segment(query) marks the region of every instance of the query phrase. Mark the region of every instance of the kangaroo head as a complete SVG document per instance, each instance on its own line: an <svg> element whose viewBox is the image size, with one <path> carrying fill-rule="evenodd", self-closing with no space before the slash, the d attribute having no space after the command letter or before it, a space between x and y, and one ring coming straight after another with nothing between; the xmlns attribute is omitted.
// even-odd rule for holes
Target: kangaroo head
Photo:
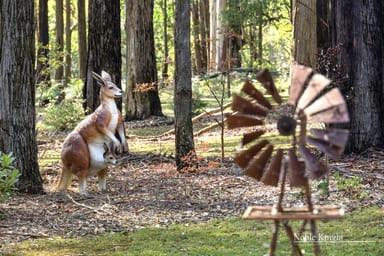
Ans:
<svg viewBox="0 0 384 256"><path fill-rule="evenodd" d="M105 151L103 155L104 159L104 162L109 164L113 164L113 165L117 163L117 159L115 154L113 150L113 145L112 141L109 145L106 143L104 143L104 149Z"/></svg>
<svg viewBox="0 0 384 256"><path fill-rule="evenodd" d="M116 84L113 83L111 77L107 72L103 71L101 76L98 74L92 71L93 77L97 82L97 83L101 88L100 93L101 93L110 98L121 98L123 95L123 91L119 88L118 88Z"/></svg>

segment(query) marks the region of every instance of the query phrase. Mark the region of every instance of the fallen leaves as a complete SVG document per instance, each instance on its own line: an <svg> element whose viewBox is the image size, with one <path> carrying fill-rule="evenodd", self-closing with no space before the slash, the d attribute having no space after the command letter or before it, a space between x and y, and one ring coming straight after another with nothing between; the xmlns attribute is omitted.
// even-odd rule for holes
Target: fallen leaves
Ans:
<svg viewBox="0 0 384 256"><path fill-rule="evenodd" d="M53 236L76 236L93 235L109 232L129 231L149 226L169 225L175 223L182 223L186 224L205 221L230 216L241 216L248 205L272 205L276 200L279 188L265 186L244 175L242 171L229 159L222 163L217 158L199 159L201 168L205 168L203 172L194 172L180 173L175 171L174 158L160 155L130 155L123 164L111 170L107 183L109 190L104 193L97 192L97 180L92 178L90 182L90 195L86 197L81 196L76 192L69 192L68 195L52 192L58 179L60 168L60 164L52 164L43 173L44 185L47 193L43 195L33 195L19 194L12 197L7 203L0 204L0 208L9 213L10 219L1 221L0 228L1 243L14 242L30 238ZM331 194L329 198L318 201L322 204L344 204L349 209L374 204L384 206L383 192L384 184L384 152L376 149L362 155L352 155L330 165L331 172L337 172L346 176L360 175L363 180L365 189L369 190L370 196L364 200L351 200L342 195L334 188L335 184L331 182ZM296 204L300 194L299 190L288 190L285 201ZM74 181L70 191L77 191L78 182Z"/></svg>

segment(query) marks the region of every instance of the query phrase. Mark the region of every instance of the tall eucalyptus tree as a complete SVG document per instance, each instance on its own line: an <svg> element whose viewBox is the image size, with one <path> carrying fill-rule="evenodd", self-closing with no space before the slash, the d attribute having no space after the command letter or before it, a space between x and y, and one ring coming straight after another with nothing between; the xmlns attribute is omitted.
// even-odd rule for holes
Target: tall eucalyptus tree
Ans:
<svg viewBox="0 0 384 256"><path fill-rule="evenodd" d="M37 148L35 122L35 104L34 63L35 57L34 30L34 1L14 0L0 0L0 89L1 93L0 100L0 151L7 153L12 153L15 158L15 167L19 169L21 173L18 185L19 191L30 193L37 193L42 192L42 180L39 171L37 155Z"/></svg>
<svg viewBox="0 0 384 256"><path fill-rule="evenodd" d="M162 110L158 90L158 83L154 40L153 17L154 0L126 0L126 12L127 64L127 77L125 97L125 120L144 119L152 115L162 116Z"/></svg>
<svg viewBox="0 0 384 256"><path fill-rule="evenodd" d="M348 147L348 151L361 152L372 146L384 146L384 108L382 103L382 99L384 94L384 71L383 67L384 57L384 15L382 11L384 7L384 2L372 0L362 1L332 0L332 45L341 44L341 52L339 58L339 63L342 67L346 78L341 86L343 91L348 95L347 101L349 106L350 116L350 138Z"/></svg>
<svg viewBox="0 0 384 256"><path fill-rule="evenodd" d="M175 78L174 101L175 127L176 162L177 168L179 170L196 164L195 159L195 152L192 121L192 85L191 78L192 74L191 61L190 18L190 0L176 0L175 37ZM184 160L188 155L188 161Z"/></svg>
<svg viewBox="0 0 384 256"><path fill-rule="evenodd" d="M120 20L120 0L89 0L88 38L87 74L83 91L83 96L85 100L84 107L92 112L99 106L99 87L92 77L92 71L100 74L103 69L110 74L113 82L121 89L121 43ZM118 107L121 111L122 106L121 102L117 102Z"/></svg>

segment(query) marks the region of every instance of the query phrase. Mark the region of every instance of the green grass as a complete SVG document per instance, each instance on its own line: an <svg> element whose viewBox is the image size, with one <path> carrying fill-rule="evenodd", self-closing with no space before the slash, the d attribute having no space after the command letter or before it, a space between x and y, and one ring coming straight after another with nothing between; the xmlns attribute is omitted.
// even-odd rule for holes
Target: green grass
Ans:
<svg viewBox="0 0 384 256"><path fill-rule="evenodd" d="M163 255L210 255L214 256L233 255L263 255L267 253L271 234L271 227L269 221L245 221L239 218L232 217L221 220L217 220L206 223L183 225L172 225L168 227L149 227L134 232L118 233L111 233L99 236L67 239L61 238L54 238L28 241L7 247L3 255L40 255L55 255L59 256L70 255L150 255L158 256ZM319 233L326 235L337 235L342 239L337 243L321 243L322 255L350 255L354 256L367 255L376 256L384 254L384 214L383 209L373 207L355 211L348 214L346 218L339 221L318 222ZM291 248L285 232L281 229L277 246L277 255L289 255ZM301 248L305 251L305 255L312 255L313 249L310 243L301 244ZM295 222L292 227L297 230L299 223Z"/></svg>
<svg viewBox="0 0 384 256"><path fill-rule="evenodd" d="M159 154L174 155L175 147L174 140L162 140L160 139L156 141L134 140L128 141L131 153L136 154L147 154L145 153ZM205 157L212 156L219 156L221 153L220 147L221 143L219 135L215 136L201 137L195 137L195 144L196 152L200 155ZM231 136L225 138L224 142L225 148L225 156L234 156L237 149L239 145L240 140L240 136Z"/></svg>

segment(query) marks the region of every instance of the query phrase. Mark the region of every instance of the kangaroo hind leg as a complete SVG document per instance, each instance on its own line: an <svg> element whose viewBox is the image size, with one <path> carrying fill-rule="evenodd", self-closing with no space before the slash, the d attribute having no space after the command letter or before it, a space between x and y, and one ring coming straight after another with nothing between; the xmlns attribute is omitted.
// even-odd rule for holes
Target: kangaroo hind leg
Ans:
<svg viewBox="0 0 384 256"><path fill-rule="evenodd" d="M69 185L71 184L73 175L72 174L71 170L67 167L64 166L62 169L62 172L60 176L59 181L57 185L56 190L57 192L66 191Z"/></svg>

